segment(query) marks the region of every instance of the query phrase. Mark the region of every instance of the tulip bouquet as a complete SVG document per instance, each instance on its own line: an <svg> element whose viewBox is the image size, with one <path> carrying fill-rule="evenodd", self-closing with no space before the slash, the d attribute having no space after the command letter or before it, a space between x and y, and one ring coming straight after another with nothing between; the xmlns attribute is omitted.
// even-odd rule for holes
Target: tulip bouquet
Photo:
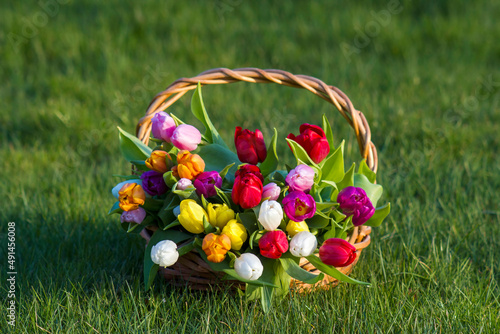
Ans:
<svg viewBox="0 0 500 334"><path fill-rule="evenodd" d="M195 252L215 271L225 273L226 278L244 283L248 299L260 298L266 311L269 307L272 296L286 295L292 278L310 284L320 282L326 274L349 283L366 284L344 275L336 267L349 266L357 257L356 248L345 240L354 227L362 225L379 226L390 211L390 204L376 208L383 188L375 182L375 174L362 160L358 168L344 169L343 142L335 149L333 135L328 119L323 115L322 126L301 124L298 135L289 134L286 140L295 157L294 166L278 171L277 130L267 146L260 130L251 131L236 126L234 138L235 153L222 139L210 120L203 104L200 84L191 100L191 110L206 128L203 136L195 126L186 124L174 115L163 112L156 113L151 120L152 140L157 145L153 149L130 134L120 129L119 137L121 150L124 156L134 167L133 176L120 176L126 179L111 190L117 200L109 213L120 213L122 227L128 232L135 233L147 230L152 236L146 249L144 268L146 289L150 287L159 268L174 266L188 252ZM300 258L305 258L322 273L314 274L299 266Z"/></svg>

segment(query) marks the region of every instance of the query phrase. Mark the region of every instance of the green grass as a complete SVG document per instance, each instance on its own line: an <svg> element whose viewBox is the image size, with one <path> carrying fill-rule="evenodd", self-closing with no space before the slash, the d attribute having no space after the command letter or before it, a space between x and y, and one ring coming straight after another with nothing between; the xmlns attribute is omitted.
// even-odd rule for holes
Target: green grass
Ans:
<svg viewBox="0 0 500 334"><path fill-rule="evenodd" d="M329 333L498 333L500 329L500 209L498 193L500 189L500 70L500 6L489 1L402 1L403 8L356 53L346 59L339 45L354 45L360 30L375 19L372 13L387 9L389 1L342 2L259 2L223 0L161 3L122 1L101 2L86 0L57 5L43 22L43 10L37 2L2 2L0 9L1 84L0 89L0 159L2 166L0 225L1 332L32 333ZM157 278L153 291L144 292L142 278L143 240L123 233L116 217L105 215L114 201L109 191L117 181L111 175L128 173L129 167L119 154L116 125L132 132L152 97L175 79L219 66L230 68L247 67L274 68L315 76L342 89L368 118L380 160L378 179L385 188L385 199L393 203L393 211L384 225L374 230L372 242L354 270L353 277L373 283L370 289L343 284L330 291L317 291L304 295L292 295L275 302L270 313L264 315L259 304L229 293L202 293L171 287ZM343 119L330 105L304 91L276 86L241 84L205 87L205 103L223 137L230 141L235 125L262 129L267 139L275 125L282 137L297 130L301 122L321 123L321 113L330 114L337 140L347 139L346 153L355 161L360 157L352 133ZM7 224L10 220L16 223L17 325L13 329L6 324L7 304ZM172 107L173 113L190 121L188 96ZM279 147L285 159L291 159L283 140Z"/></svg>

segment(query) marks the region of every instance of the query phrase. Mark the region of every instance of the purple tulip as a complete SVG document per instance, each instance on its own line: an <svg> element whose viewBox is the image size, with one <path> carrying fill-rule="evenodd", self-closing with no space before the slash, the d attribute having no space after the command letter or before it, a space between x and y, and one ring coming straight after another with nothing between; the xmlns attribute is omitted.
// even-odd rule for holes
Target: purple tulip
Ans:
<svg viewBox="0 0 500 334"><path fill-rule="evenodd" d="M192 185L192 181L186 178L181 178L178 182L176 188L178 190L184 190L191 186Z"/></svg>
<svg viewBox="0 0 500 334"><path fill-rule="evenodd" d="M146 216L146 212L143 208L139 207L139 208L134 210L128 211L124 211L121 216L121 222L134 223L140 224L144 220Z"/></svg>
<svg viewBox="0 0 500 334"><path fill-rule="evenodd" d="M151 130L152 128L153 137L157 138L170 143L171 141L171 137L176 127L175 121L170 115L162 111L155 114L152 119L152 125Z"/></svg>
<svg viewBox="0 0 500 334"><path fill-rule="evenodd" d="M314 176L315 174L313 169L309 166L304 164L300 164L295 168L290 171L286 178L286 182L289 186L292 191L296 191L309 192L309 191L314 183Z"/></svg>
<svg viewBox="0 0 500 334"><path fill-rule="evenodd" d="M344 214L348 216L352 216L352 221L355 226L359 226L365 223L374 215L375 209L372 204L365 191L361 188L357 187L349 186L340 191L337 197L337 201L340 209Z"/></svg>
<svg viewBox="0 0 500 334"><path fill-rule="evenodd" d="M262 200L267 199L275 201L278 199L281 191L281 188L275 183L270 183L263 187Z"/></svg>
<svg viewBox="0 0 500 334"><path fill-rule="evenodd" d="M143 190L152 196L161 195L167 192L168 188L163 178L163 174L155 171L146 171L141 176L142 182L142 186Z"/></svg>
<svg viewBox="0 0 500 334"><path fill-rule="evenodd" d="M299 222L314 216L316 209L316 204L312 196L303 192L299 191L292 191L284 198L282 203L286 214L288 218L296 222Z"/></svg>
<svg viewBox="0 0 500 334"><path fill-rule="evenodd" d="M193 126L185 124L181 124L174 130L171 137L171 141L173 145L181 150L185 150L192 151L196 149L198 145L201 141L201 134L198 129Z"/></svg>
<svg viewBox="0 0 500 334"><path fill-rule="evenodd" d="M220 188L222 184L222 179L217 171L213 171L209 172L204 172L198 175L196 179L194 180L193 184L196 189L196 193L200 196L202 195L206 198L213 196L217 194L215 187Z"/></svg>

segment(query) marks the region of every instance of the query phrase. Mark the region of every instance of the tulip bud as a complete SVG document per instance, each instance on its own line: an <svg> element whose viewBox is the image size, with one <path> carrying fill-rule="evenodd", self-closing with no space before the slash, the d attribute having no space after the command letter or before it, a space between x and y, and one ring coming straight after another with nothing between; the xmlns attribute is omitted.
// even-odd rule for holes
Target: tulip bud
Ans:
<svg viewBox="0 0 500 334"><path fill-rule="evenodd" d="M172 163L172 161L169 154L165 151L160 150L156 150L151 153L151 154L149 158L145 161L146 166L150 169L163 174L164 173L171 169Z"/></svg>
<svg viewBox="0 0 500 334"><path fill-rule="evenodd" d="M281 255L287 251L289 246L287 238L284 232L279 230L277 230L268 232L261 237L259 241L260 254L265 257L273 259L281 258Z"/></svg>
<svg viewBox="0 0 500 334"><path fill-rule="evenodd" d="M172 168L173 174L175 177L184 178L192 180L197 176L202 173L205 167L205 163L199 155L190 153L187 150L183 150L178 153L177 157L177 161L178 165Z"/></svg>
<svg viewBox="0 0 500 334"><path fill-rule="evenodd" d="M201 134L198 129L193 126L186 124L180 124L173 132L171 139L172 144L181 150L194 151L201 142Z"/></svg>
<svg viewBox="0 0 500 334"><path fill-rule="evenodd" d="M208 220L208 216L206 212L195 200L189 199L184 199L180 204L180 213L178 217L177 217L181 225L188 231L194 234L198 234L204 232L203 217Z"/></svg>
<svg viewBox="0 0 500 334"><path fill-rule="evenodd" d="M161 195L167 192L168 188L163 178L163 174L155 171L146 171L141 175L142 185L143 189L150 195L153 196L157 195Z"/></svg>
<svg viewBox="0 0 500 334"><path fill-rule="evenodd" d="M290 242L290 252L293 256L300 257L305 257L309 256L313 254L317 247L317 240L315 236L311 233L307 231L303 231L298 233L294 236Z"/></svg>
<svg viewBox="0 0 500 334"><path fill-rule="evenodd" d="M300 164L295 168L290 171L286 178L286 182L289 186L291 191L296 191L309 192L309 191L314 183L314 179L315 173L313 169L309 166L304 164Z"/></svg>
<svg viewBox="0 0 500 334"><path fill-rule="evenodd" d="M283 217L283 210L280 204L276 201L269 200L265 200L261 205L258 219L261 224L265 230L270 231L276 230L280 224Z"/></svg>
<svg viewBox="0 0 500 334"><path fill-rule="evenodd" d="M215 227L217 227L221 229L224 228L229 221L235 218L235 214L233 210L229 208L226 204L218 204L208 203L207 207L207 211L209 219L210 224Z"/></svg>
<svg viewBox="0 0 500 334"><path fill-rule="evenodd" d="M309 228L306 222L304 221L296 222L292 220L290 220L287 225L286 228L286 232L287 232L289 236L293 237L297 234L301 232L305 231L309 232Z"/></svg>
<svg viewBox="0 0 500 334"><path fill-rule="evenodd" d="M221 234L226 235L231 239L231 249L236 250L236 251L240 250L243 244L247 239L248 235L245 227L240 223L238 223L236 219L231 219L222 230Z"/></svg>
<svg viewBox="0 0 500 334"><path fill-rule="evenodd" d="M176 188L178 190L185 190L191 186L192 185L192 181L186 178L181 178L178 182Z"/></svg>
<svg viewBox="0 0 500 334"><path fill-rule="evenodd" d="M232 200L237 206L238 204L244 209L253 208L259 204L262 198L263 183L263 177L258 167L251 165L243 165L237 170L235 180L232 191Z"/></svg>
<svg viewBox="0 0 500 334"><path fill-rule="evenodd" d="M197 176L193 183L194 187L196 188L196 192L199 196L203 195L206 198L214 196L217 194L215 187L220 188L222 185L222 179L217 171L212 171L210 172L203 172Z"/></svg>
<svg viewBox="0 0 500 334"><path fill-rule="evenodd" d="M170 143L172 134L175 130L176 126L174 119L168 114L166 112L160 111L153 116L151 129L152 131L153 137Z"/></svg>
<svg viewBox="0 0 500 334"><path fill-rule="evenodd" d="M313 197L310 195L300 191L292 191L282 200L284 210L289 219L298 222L313 217L315 213L316 209L316 204Z"/></svg>
<svg viewBox="0 0 500 334"><path fill-rule="evenodd" d="M278 199L281 191L281 188L275 183L272 182L263 187L262 199L265 200L265 199L274 200L274 201Z"/></svg>
<svg viewBox="0 0 500 334"><path fill-rule="evenodd" d="M112 193L115 198L118 199L119 197L119 192L124 185L128 183L133 183L138 184L142 186L142 180L138 179L130 179L132 180L127 180L119 183L112 189Z"/></svg>
<svg viewBox="0 0 500 334"><path fill-rule="evenodd" d="M263 271L263 266L259 258L255 255L251 253L245 253L235 260L234 264L234 268L237 274L242 278L248 280L257 280L262 275Z"/></svg>
<svg viewBox="0 0 500 334"><path fill-rule="evenodd" d="M227 253L231 248L231 241L228 236L223 234L219 235L215 235L214 233L209 233L211 234L207 234L203 240L202 246L202 250L204 251L207 256L208 261L215 263L221 263L225 258Z"/></svg>
<svg viewBox="0 0 500 334"><path fill-rule="evenodd" d="M121 215L121 222L123 223L127 222L128 223L132 223L141 224L143 220L144 220L146 216L146 211L142 208L140 207L136 209L129 211L124 211Z"/></svg>
<svg viewBox="0 0 500 334"><path fill-rule="evenodd" d="M170 240L163 240L158 243L151 248L151 260L155 263L162 267L167 267L172 265L176 263L179 257L179 253L178 252L176 243Z"/></svg>
<svg viewBox="0 0 500 334"><path fill-rule="evenodd" d="M361 188L357 187L349 186L340 191L337 197L337 201L340 209L344 214L348 216L352 216L352 221L355 226L359 226L365 223L374 215L375 209L372 204L365 191Z"/></svg>
<svg viewBox="0 0 500 334"><path fill-rule="evenodd" d="M356 248L348 242L342 239L336 238L330 238L325 241L319 250L319 257L323 263L337 267L344 267L352 263L356 258Z"/></svg>
<svg viewBox="0 0 500 334"><path fill-rule="evenodd" d="M139 206L144 204L146 196L144 191L141 186L135 183L125 183L119 192L119 207L125 211L129 211L136 210Z"/></svg>
<svg viewBox="0 0 500 334"><path fill-rule="evenodd" d="M300 126L300 135L296 136L291 133L286 137L293 140L303 147L308 154L312 161L318 164L327 156L330 150L330 146L327 139L325 134L322 128L318 126L305 123Z"/></svg>
<svg viewBox="0 0 500 334"><path fill-rule="evenodd" d="M253 132L247 129L244 130L240 127L236 127L234 139L238 157L241 162L247 163L255 165L259 162L263 162L266 158L267 154L267 150L265 144L261 131L257 129L255 132Z"/></svg>

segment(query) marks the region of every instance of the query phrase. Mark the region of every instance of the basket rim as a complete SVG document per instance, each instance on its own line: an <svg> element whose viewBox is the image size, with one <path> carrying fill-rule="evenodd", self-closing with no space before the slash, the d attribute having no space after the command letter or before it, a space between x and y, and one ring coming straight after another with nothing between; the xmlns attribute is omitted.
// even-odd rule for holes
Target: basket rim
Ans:
<svg viewBox="0 0 500 334"><path fill-rule="evenodd" d="M148 144L152 125L151 120L155 113L166 110L186 93L191 90L196 89L197 85L225 84L238 82L263 83L273 83L298 88L305 89L326 101L334 105L343 117L353 129L357 139L360 153L371 170L376 172L378 167L378 156L376 147L371 140L371 131L367 120L363 113L355 108L347 95L335 86L325 84L322 80L306 75L295 75L286 71L275 69L243 68L234 69L222 68L213 68L190 78L183 77L176 80L153 98L148 107L145 115L139 121L136 127L136 135L143 143Z"/></svg>

